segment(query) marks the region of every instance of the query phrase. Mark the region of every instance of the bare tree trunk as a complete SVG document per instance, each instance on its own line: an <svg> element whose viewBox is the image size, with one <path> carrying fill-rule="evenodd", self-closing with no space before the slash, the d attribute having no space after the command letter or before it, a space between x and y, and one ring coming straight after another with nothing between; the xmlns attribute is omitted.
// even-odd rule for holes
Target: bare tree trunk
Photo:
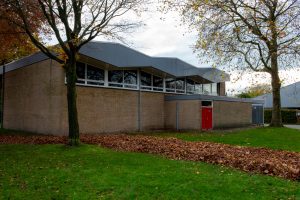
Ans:
<svg viewBox="0 0 300 200"><path fill-rule="evenodd" d="M270 126L275 127L281 127L283 126L282 122L281 111L281 101L280 92L281 84L278 72L278 67L277 54L273 53L272 55L271 62L271 66L272 70L271 74L272 82L272 92L273 100L272 117Z"/></svg>
<svg viewBox="0 0 300 200"><path fill-rule="evenodd" d="M76 82L77 78L76 73L76 62L75 55L74 57L69 59L66 64L65 69L66 69L67 85L67 93L68 111L69 131L69 145L74 146L75 146L79 145L80 141L79 136L79 126L78 122L77 103Z"/></svg>

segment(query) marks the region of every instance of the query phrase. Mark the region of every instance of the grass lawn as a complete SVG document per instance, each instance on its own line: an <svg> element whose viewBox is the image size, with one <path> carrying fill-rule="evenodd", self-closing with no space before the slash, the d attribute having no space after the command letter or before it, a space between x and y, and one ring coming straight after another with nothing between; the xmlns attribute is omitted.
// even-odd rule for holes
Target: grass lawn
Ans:
<svg viewBox="0 0 300 200"><path fill-rule="evenodd" d="M300 182L291 181L278 178L260 175L252 175L235 170L203 163L168 160L158 156L136 153L117 152L90 145L83 145L78 148L71 148L60 145L0 145L0 199L242 199L300 199Z"/></svg>
<svg viewBox="0 0 300 200"><path fill-rule="evenodd" d="M207 141L237 145L245 146L264 147L268 148L300 152L300 130L298 130L287 128L277 128L264 127L258 128L244 130L234 131L219 131L204 133L206 132L202 132L196 133L197 132L190 133L186 132L178 133L145 133L148 135L154 135L166 137L176 137L180 139L191 141Z"/></svg>

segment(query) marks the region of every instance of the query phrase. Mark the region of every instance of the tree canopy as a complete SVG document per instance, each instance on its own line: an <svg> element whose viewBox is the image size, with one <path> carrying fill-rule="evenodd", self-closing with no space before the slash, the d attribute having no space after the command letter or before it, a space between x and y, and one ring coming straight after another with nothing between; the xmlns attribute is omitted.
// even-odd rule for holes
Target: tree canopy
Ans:
<svg viewBox="0 0 300 200"><path fill-rule="evenodd" d="M20 22L18 15L13 12L9 8L4 5L4 2L0 2L0 44L1 42L0 51L0 64L7 63L33 53L37 51L37 49L31 42L28 36L25 31L20 28L15 22ZM43 21L40 14L36 11L32 11L32 15L27 16L29 21L31 22L29 25L33 33L38 39L38 33L40 33L42 29ZM29 6L34 3L34 0L29 0L26 2Z"/></svg>
<svg viewBox="0 0 300 200"><path fill-rule="evenodd" d="M237 97L242 98L253 98L264 94L271 93L272 91L271 86L268 84L258 84L260 85L251 86L247 89L239 94L236 95Z"/></svg>

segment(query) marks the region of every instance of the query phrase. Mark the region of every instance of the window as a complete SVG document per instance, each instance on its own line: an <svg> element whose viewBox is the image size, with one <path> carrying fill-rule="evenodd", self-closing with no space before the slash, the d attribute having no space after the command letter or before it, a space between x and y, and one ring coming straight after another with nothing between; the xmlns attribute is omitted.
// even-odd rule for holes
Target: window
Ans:
<svg viewBox="0 0 300 200"><path fill-rule="evenodd" d="M203 85L201 84L197 84L199 83L195 84L195 93L198 94L203 94Z"/></svg>
<svg viewBox="0 0 300 200"><path fill-rule="evenodd" d="M109 86L118 87L123 87L123 70L110 70L112 71L108 71L108 78Z"/></svg>
<svg viewBox="0 0 300 200"><path fill-rule="evenodd" d="M133 70L110 70L112 71L108 71L108 85L114 87L118 87L131 88L136 89L137 87L137 71Z"/></svg>
<svg viewBox="0 0 300 200"><path fill-rule="evenodd" d="M212 101L203 101L201 102L202 106L206 106L211 107L212 105Z"/></svg>
<svg viewBox="0 0 300 200"><path fill-rule="evenodd" d="M180 78L176 79L176 93L184 93L185 91L185 78Z"/></svg>
<svg viewBox="0 0 300 200"><path fill-rule="evenodd" d="M203 93L206 94L211 94L212 90L211 92L211 84L204 84L203 87Z"/></svg>
<svg viewBox="0 0 300 200"><path fill-rule="evenodd" d="M151 90L152 82L151 78L151 74L147 73L142 71L141 74L141 89L150 90Z"/></svg>
<svg viewBox="0 0 300 200"><path fill-rule="evenodd" d="M190 94L196 93L195 92L195 85L194 81L193 81L189 79L187 79L186 82L187 93Z"/></svg>
<svg viewBox="0 0 300 200"><path fill-rule="evenodd" d="M80 62L77 62L76 65L77 82L78 83L84 84L85 82L85 64Z"/></svg>
<svg viewBox="0 0 300 200"><path fill-rule="evenodd" d="M125 71L124 72L124 87L129 88L137 88L137 71L133 70L127 70Z"/></svg>
<svg viewBox="0 0 300 200"><path fill-rule="evenodd" d="M163 78L156 76L153 75L153 90L158 91L163 91Z"/></svg>
<svg viewBox="0 0 300 200"><path fill-rule="evenodd" d="M217 90L217 83L212 83L212 95L218 95Z"/></svg>
<svg viewBox="0 0 300 200"><path fill-rule="evenodd" d="M172 78L168 78L165 80L166 84L166 91L169 92L175 92L176 84L176 79Z"/></svg>
<svg viewBox="0 0 300 200"><path fill-rule="evenodd" d="M104 85L104 70L99 68L94 67L89 65L87 65L87 84L98 85Z"/></svg>

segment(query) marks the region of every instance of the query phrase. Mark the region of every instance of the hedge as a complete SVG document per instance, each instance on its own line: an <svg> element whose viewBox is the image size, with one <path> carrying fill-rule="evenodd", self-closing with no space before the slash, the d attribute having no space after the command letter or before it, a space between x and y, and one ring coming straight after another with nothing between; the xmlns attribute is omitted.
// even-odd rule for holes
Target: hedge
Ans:
<svg viewBox="0 0 300 200"><path fill-rule="evenodd" d="M297 122L296 110L290 110L284 109L286 110L281 110L282 118L282 122L288 124L296 124ZM272 114L272 110L266 110L268 109L264 110L264 121L265 123L269 123L271 122Z"/></svg>

